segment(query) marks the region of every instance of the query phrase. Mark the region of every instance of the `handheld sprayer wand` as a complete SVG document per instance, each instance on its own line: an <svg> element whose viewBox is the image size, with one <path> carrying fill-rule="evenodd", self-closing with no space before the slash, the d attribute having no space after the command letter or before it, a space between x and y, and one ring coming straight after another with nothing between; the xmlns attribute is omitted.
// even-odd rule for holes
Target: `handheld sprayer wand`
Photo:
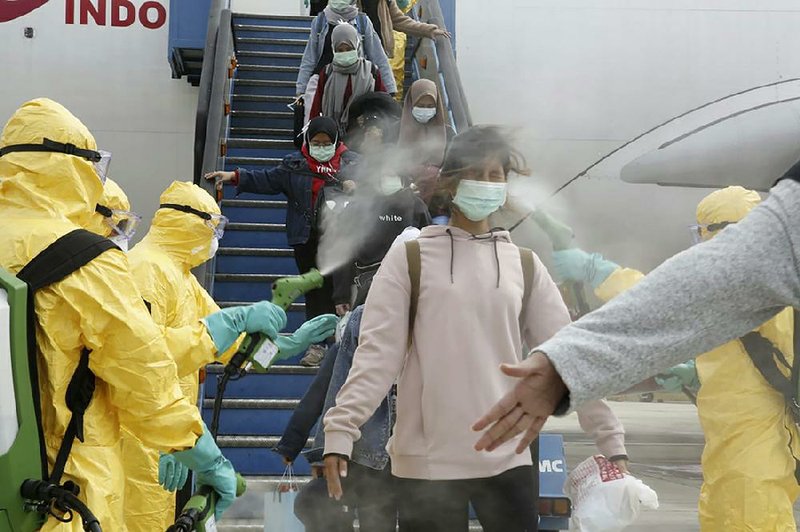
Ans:
<svg viewBox="0 0 800 532"><path fill-rule="evenodd" d="M575 247L573 230L565 224L546 214L544 211L538 209L528 215L547 235L550 240L555 251L570 249ZM588 313L590 309L584 294L583 283L566 283L566 288L572 295L577 307L576 311L578 317Z"/></svg>
<svg viewBox="0 0 800 532"><path fill-rule="evenodd" d="M278 352L278 348L272 339L262 334L250 334L244 338L239 348L226 366L218 383L212 414L212 420L209 430L216 441L222 404L228 382L242 377L252 370L261 373L266 372L272 364ZM217 493L208 486L201 486L196 494L187 502L175 523L166 532L209 532L216 530L215 509L218 497ZM308 292L322 287L324 279L318 270L313 269L302 275L280 278L272 284L272 303L287 311L298 298ZM246 491L246 483L243 477L237 473L237 498Z"/></svg>
<svg viewBox="0 0 800 532"><path fill-rule="evenodd" d="M253 370L259 373L266 372L273 362L278 349L274 342L263 334L252 334L245 337L236 353L225 367L223 374L218 383L213 410L210 430L215 439L217 434L222 401L228 381L240 378L249 371ZM277 279L272 285L272 297L271 302L287 311L298 298L308 292L322 287L324 280L318 269L312 269L305 274Z"/></svg>

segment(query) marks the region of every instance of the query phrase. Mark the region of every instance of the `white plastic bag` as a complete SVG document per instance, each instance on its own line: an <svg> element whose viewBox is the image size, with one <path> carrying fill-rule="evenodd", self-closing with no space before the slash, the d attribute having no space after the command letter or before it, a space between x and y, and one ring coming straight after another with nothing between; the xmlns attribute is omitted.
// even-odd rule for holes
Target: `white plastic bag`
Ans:
<svg viewBox="0 0 800 532"><path fill-rule="evenodd" d="M570 530L584 532L619 532L631 525L638 517L643 508L658 509L658 498L656 492L646 485L640 480L630 475L625 475L613 464L600 454L587 459L575 468L570 474L567 481L566 490L573 503L573 514Z"/></svg>
<svg viewBox="0 0 800 532"><path fill-rule="evenodd" d="M294 503L299 491L299 486L293 472L292 466L289 464L278 486L273 490L265 494L265 513L264 532L304 532L305 527L294 514Z"/></svg>

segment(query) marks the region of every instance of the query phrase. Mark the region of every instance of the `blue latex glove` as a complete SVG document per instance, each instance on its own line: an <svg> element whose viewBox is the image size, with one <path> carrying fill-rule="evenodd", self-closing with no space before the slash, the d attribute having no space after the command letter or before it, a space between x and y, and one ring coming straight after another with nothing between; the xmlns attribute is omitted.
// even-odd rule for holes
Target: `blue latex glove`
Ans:
<svg viewBox="0 0 800 532"><path fill-rule="evenodd" d="M172 454L161 454L159 461L159 484L165 489L173 492L183 488L188 478L189 468L185 465L177 460Z"/></svg>
<svg viewBox="0 0 800 532"><path fill-rule="evenodd" d="M683 387L693 390L699 389L700 384L695 365L695 361L692 360L685 363L677 365L671 368L663 374L655 377L656 383L667 391L674 392L682 391Z"/></svg>
<svg viewBox="0 0 800 532"><path fill-rule="evenodd" d="M235 501L237 489L237 480L235 471L231 463L224 457L205 425L204 432L192 449L173 453L175 459L194 471L197 484L210 486L218 493L219 498L215 508L215 516L218 521L224 512Z"/></svg>
<svg viewBox="0 0 800 532"><path fill-rule="evenodd" d="M327 338L334 335L338 321L338 317L332 314L324 314L316 317L302 324L295 333L289 336L280 336L276 338L275 343L279 349L277 360L283 360L289 358L306 350L309 345L322 342Z"/></svg>
<svg viewBox="0 0 800 532"><path fill-rule="evenodd" d="M286 313L282 308L267 301L262 301L252 305L232 307L221 310L204 318L203 322L206 326L219 354L225 353L243 332L250 333L262 333L271 338L277 338L279 331L286 326L287 320Z"/></svg>
<svg viewBox="0 0 800 532"><path fill-rule="evenodd" d="M597 253L588 253L578 248L553 251L553 269L556 276L563 282L586 282L591 284L595 289L599 286L615 271L621 267L617 264L607 260Z"/></svg>

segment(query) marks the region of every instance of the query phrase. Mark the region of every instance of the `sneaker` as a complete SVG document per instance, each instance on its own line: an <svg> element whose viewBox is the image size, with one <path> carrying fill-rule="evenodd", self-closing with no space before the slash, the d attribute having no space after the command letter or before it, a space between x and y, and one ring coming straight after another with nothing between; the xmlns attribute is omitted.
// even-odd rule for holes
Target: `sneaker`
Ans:
<svg viewBox="0 0 800 532"><path fill-rule="evenodd" d="M319 367L326 353L326 346L319 344L312 344L307 350L305 356L301 359L300 364L307 367Z"/></svg>

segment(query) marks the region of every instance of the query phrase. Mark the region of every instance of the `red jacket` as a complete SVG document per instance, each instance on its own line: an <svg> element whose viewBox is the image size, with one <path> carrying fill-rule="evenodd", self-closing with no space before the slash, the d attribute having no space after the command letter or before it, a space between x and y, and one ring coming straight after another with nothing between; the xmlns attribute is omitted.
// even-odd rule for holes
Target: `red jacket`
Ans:
<svg viewBox="0 0 800 532"><path fill-rule="evenodd" d="M309 119L312 119L322 115L322 102L326 83L328 75L327 76L328 67L321 69L319 75L319 79L315 95L311 109ZM375 79L375 92L387 92L386 88L382 80L379 70L373 67L373 75ZM352 97L352 80L349 78L344 97L345 101L349 101Z"/></svg>

